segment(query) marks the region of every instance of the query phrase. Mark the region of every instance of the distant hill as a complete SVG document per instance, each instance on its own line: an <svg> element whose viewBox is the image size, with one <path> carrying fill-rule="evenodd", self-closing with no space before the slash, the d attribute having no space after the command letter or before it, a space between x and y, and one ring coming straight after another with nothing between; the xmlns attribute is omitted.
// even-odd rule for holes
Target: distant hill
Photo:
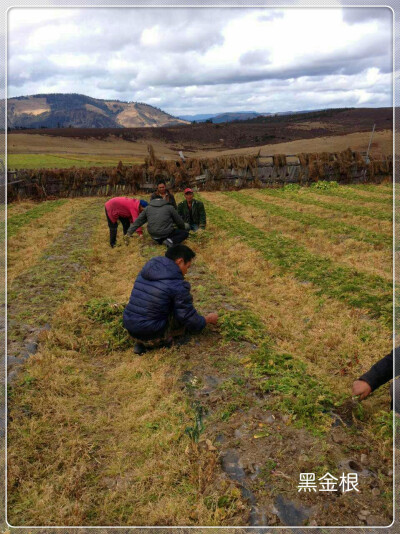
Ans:
<svg viewBox="0 0 400 534"><path fill-rule="evenodd" d="M181 115L180 118L189 121L194 122L192 121L201 122L210 121L213 123L217 123L230 122L240 120L247 120L255 118L261 115L272 115L269 113L265 113L261 114L257 112L251 111L242 111L240 112L226 112L214 114Z"/></svg>
<svg viewBox="0 0 400 534"><path fill-rule="evenodd" d="M241 120L250 120L259 117L265 117L287 115L291 115L311 113L319 111L323 111L323 109L314 109L310 110L289 111L272 113L268 112L259 113L254 111L228 112L213 114L182 115L178 118L192 122L207 122L218 123L231 122Z"/></svg>
<svg viewBox="0 0 400 534"><path fill-rule="evenodd" d="M65 128L69 127L80 128L126 128L171 126L179 124L188 124L183 120L172 116L155 107L143 103L127 102L97 99L79 94L59 94L42 94L9 98L7 104L7 119L9 128ZM4 101L0 104L4 106Z"/></svg>

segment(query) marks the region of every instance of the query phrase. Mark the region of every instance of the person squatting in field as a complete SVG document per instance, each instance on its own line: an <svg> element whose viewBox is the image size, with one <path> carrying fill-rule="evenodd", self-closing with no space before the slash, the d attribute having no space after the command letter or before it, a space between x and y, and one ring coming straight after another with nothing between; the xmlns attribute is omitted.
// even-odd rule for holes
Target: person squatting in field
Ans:
<svg viewBox="0 0 400 534"><path fill-rule="evenodd" d="M187 188L184 190L185 200L179 203L178 208L178 212L184 221L189 224L191 231L204 230L206 226L206 214L205 210L204 205L200 200L194 199L194 194L192 188Z"/></svg>
<svg viewBox="0 0 400 534"><path fill-rule="evenodd" d="M400 376L400 347L398 347L373 365L370 370L363 374L360 378L353 382L352 391L353 396L358 396L360 401L364 399L372 392L393 378L390 389L391 403L392 409L395 409L396 412L400 414L400 378L394 378ZM394 357L395 368L393 373L393 359Z"/></svg>
<svg viewBox="0 0 400 534"><path fill-rule="evenodd" d="M130 238L137 229L148 222L148 231L151 237L159 244L164 244L168 247L182 242L188 237L190 228L188 224L183 221L173 206L164 199L160 197L155 197L149 204L129 228L126 233L125 240L127 245ZM175 224L179 228L175 229Z"/></svg>
<svg viewBox="0 0 400 534"><path fill-rule="evenodd" d="M150 200L150 201L158 197L160 197L167 201L170 204L177 210L177 206L176 201L174 196L166 187L166 183L163 179L159 179L157 183L157 188L155 192L151 195Z"/></svg>
<svg viewBox="0 0 400 534"><path fill-rule="evenodd" d="M193 305L193 300L190 290L190 285L184 278L195 256L194 252L188 247L184 245L176 245L167 249L165 256L154 257L145 264L134 283L129 302L124 311L123 318L123 324L135 341L134 353L139 354L155 348L172 345L174 336L201 332L207 324L216 324L218 320L218 313L211 313L206 316L199 315Z"/></svg>
<svg viewBox="0 0 400 534"><path fill-rule="evenodd" d="M147 201L133 198L123 197L115 197L106 202L105 206L105 210L110 233L110 246L113 248L116 244L118 225L118 220L122 222L124 236L126 234L131 224L137 219L139 215L148 204ZM140 237L143 237L142 229L138 227L137 232Z"/></svg>

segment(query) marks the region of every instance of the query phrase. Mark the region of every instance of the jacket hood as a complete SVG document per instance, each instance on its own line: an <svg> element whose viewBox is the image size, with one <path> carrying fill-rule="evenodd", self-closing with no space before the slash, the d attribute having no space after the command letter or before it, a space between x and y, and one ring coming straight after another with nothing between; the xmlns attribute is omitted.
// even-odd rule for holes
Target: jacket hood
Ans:
<svg viewBox="0 0 400 534"><path fill-rule="evenodd" d="M144 278L152 281L170 279L183 279L182 273L177 264L172 260L163 256L158 256L160 257L155 257L148 261L143 268L140 274Z"/></svg>
<svg viewBox="0 0 400 534"><path fill-rule="evenodd" d="M168 201L164 199L160 198L156 198L152 200L151 200L149 204L150 206L157 207L163 206L168 204Z"/></svg>

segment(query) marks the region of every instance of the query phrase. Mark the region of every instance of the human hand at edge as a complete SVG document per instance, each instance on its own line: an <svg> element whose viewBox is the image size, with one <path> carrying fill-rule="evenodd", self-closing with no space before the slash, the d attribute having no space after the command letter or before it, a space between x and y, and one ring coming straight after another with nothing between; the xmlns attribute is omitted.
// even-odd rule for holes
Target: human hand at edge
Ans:
<svg viewBox="0 0 400 534"><path fill-rule="evenodd" d="M217 324L218 320L218 314L213 312L214 313L209 313L206 317L205 315L206 323L209 324Z"/></svg>
<svg viewBox="0 0 400 534"><path fill-rule="evenodd" d="M189 223L184 223L185 229L186 231L190 231L190 227Z"/></svg>
<svg viewBox="0 0 400 534"><path fill-rule="evenodd" d="M372 389L370 385L366 382L363 380L357 380L353 382L352 391L352 395L354 396L358 396L359 400L363 400L364 399L371 393Z"/></svg>

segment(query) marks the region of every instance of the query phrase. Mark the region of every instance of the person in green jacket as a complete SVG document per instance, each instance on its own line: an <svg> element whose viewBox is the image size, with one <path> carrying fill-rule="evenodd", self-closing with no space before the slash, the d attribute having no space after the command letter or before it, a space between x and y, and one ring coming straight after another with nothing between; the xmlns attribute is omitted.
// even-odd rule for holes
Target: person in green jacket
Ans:
<svg viewBox="0 0 400 534"><path fill-rule="evenodd" d="M185 200L179 203L178 208L178 212L184 221L189 224L190 230L195 232L200 229L204 230L206 226L206 214L205 210L204 205L201 201L194 199L194 194L192 189L187 188L184 190Z"/></svg>

